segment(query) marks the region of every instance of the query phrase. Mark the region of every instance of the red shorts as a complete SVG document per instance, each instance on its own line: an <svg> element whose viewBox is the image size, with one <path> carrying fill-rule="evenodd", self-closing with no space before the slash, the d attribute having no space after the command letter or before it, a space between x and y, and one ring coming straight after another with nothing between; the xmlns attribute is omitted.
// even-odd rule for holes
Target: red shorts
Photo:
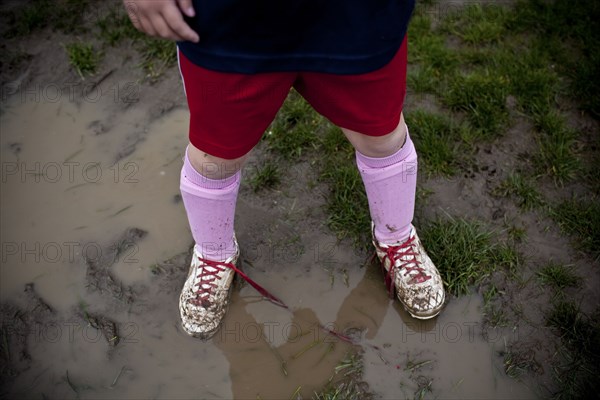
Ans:
<svg viewBox="0 0 600 400"><path fill-rule="evenodd" d="M199 149L211 155L227 159L239 158L249 152L258 142L266 129L272 121L293 86L317 111L338 126L370 136L382 136L393 131L399 122L406 90L407 43L406 39L392 60L384 67L369 73L348 75L308 72L284 72L249 74L226 73L208 70L192 63L182 53L178 52L180 69L190 111L189 141Z"/></svg>

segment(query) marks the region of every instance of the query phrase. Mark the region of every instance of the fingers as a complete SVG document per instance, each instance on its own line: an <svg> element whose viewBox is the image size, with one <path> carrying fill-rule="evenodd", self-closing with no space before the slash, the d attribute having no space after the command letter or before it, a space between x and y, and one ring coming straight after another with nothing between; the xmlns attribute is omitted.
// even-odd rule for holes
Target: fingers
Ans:
<svg viewBox="0 0 600 400"><path fill-rule="evenodd" d="M189 16L193 16L194 12L191 0L178 0L155 2L137 2L134 0L124 0L128 14L134 26L139 30L149 35L177 41L186 41L199 42L199 35L184 21L182 12Z"/></svg>
<svg viewBox="0 0 600 400"><path fill-rule="evenodd" d="M193 7L192 0L177 0L178 5L180 10L187 16L189 17L193 17L195 15L195 11Z"/></svg>
<svg viewBox="0 0 600 400"><path fill-rule="evenodd" d="M147 34L151 36L156 36L157 34L155 30L151 21L146 18L142 17L141 17L137 19L137 23L139 25L135 27L142 32Z"/></svg>
<svg viewBox="0 0 600 400"><path fill-rule="evenodd" d="M176 40L185 40L193 42L199 42L199 37L197 33L189 27L189 26L184 20L181 14L177 8L173 7L168 7L170 8L165 9L163 14L164 18L172 33L172 34L176 36Z"/></svg>

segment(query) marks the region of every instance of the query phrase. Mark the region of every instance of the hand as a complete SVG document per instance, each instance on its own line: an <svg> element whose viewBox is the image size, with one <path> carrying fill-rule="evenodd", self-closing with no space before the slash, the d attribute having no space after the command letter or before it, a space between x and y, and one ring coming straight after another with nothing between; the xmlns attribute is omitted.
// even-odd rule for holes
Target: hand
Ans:
<svg viewBox="0 0 600 400"><path fill-rule="evenodd" d="M198 42L200 38L196 32L184 21L182 12L189 17L196 15L192 5L192 0L123 0L126 10L133 25L140 31L152 36L179 41L187 41Z"/></svg>

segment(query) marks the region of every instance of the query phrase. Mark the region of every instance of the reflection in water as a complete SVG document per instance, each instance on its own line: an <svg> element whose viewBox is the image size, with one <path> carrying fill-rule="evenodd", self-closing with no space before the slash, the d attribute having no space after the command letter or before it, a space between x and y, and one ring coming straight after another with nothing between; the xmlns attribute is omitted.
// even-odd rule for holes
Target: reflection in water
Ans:
<svg viewBox="0 0 600 400"><path fill-rule="evenodd" d="M235 291L223 327L212 341L202 342L184 335L179 326L177 298L188 268L184 261L165 263L168 258L188 251L191 241L184 210L177 197L181 155L186 144L187 112L179 108L149 124L145 110L132 107L125 113L108 116L99 104L74 105L65 101L54 103L25 103L7 108L2 116L0 138L2 165L0 232L2 236L1 301L23 304L23 287L32 281L39 296L56 311L52 320L38 321L26 336L31 361L28 369L15 378L11 394L30 397L69 398L260 398L289 398L299 386L305 398L327 383L344 354L357 349L324 332L319 324L356 337L364 351L366 381L385 398L412 397L420 378L433 379L433 396L459 398L532 397L527 388L501 373L501 362L495 352L503 347L501 337L487 344L481 337L480 298L453 299L438 319L419 324L403 311L397 302L389 301L378 270L359 268L364 260L330 234L313 229L299 232L306 252L293 261L277 259L278 252L254 253L253 268L246 272L287 303L293 311L284 310L257 298L254 290L246 286ZM133 290L133 303L127 304L109 293L90 292L83 257L108 247L129 227L141 228L149 233L108 267L120 284ZM274 210L241 197L238 208L237 229L242 247L257 236L257 224L273 220ZM85 319L88 314L104 315L114 321L120 329L120 343L112 348ZM340 278L332 284L329 272L322 268L318 246L332 244L327 262L347 271L349 286ZM112 129L97 128L110 117Z"/></svg>

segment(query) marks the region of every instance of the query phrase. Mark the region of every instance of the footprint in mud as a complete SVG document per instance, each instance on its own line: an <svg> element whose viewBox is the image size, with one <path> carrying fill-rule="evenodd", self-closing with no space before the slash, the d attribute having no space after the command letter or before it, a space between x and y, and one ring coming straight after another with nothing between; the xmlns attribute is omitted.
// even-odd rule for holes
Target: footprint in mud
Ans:
<svg viewBox="0 0 600 400"><path fill-rule="evenodd" d="M120 254L135 244L147 235L146 231L136 228L130 228L123 233L113 244L104 247L97 256L93 258L88 256L85 261L87 268L86 274L87 286L91 291L97 291L110 294L113 298L117 299L127 304L131 304L134 300L134 295L132 287L124 287L114 276L110 269L117 261Z"/></svg>
<svg viewBox="0 0 600 400"><path fill-rule="evenodd" d="M30 367L32 359L28 347L28 337L34 331L35 327L52 322L56 317L56 312L36 293L33 282L25 285L23 294L19 302L25 304L24 308L12 303L0 303L0 331L2 335L2 342L0 356L3 366L0 370L0 386L5 387L12 379Z"/></svg>

